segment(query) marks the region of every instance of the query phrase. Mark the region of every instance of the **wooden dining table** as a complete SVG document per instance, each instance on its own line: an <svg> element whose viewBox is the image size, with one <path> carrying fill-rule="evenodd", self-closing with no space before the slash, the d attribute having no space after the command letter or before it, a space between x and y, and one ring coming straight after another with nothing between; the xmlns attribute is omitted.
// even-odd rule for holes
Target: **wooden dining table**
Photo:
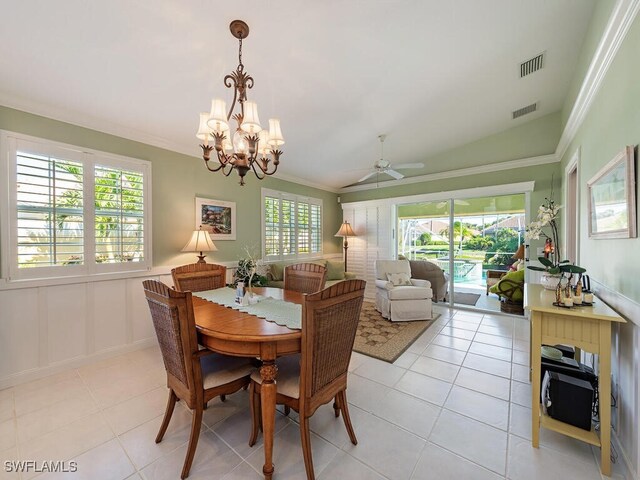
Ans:
<svg viewBox="0 0 640 480"><path fill-rule="evenodd" d="M213 351L224 354L243 357L259 358L262 362L259 370L262 381L261 396L261 412L265 462L262 469L266 480L271 480L275 468L272 461L276 406L276 386L277 368L275 361L277 357L301 352L301 331L290 329L254 315L211 302L197 296L197 291L193 296L194 315L200 344ZM274 288L263 287L259 288L253 287L254 293L298 304L303 304L303 293ZM250 436L247 431L247 441Z"/></svg>

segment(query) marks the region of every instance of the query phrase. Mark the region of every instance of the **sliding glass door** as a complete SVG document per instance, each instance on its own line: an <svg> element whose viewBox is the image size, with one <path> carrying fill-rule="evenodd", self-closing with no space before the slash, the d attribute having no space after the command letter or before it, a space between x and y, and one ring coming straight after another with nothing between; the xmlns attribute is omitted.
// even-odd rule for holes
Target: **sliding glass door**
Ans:
<svg viewBox="0 0 640 480"><path fill-rule="evenodd" d="M449 285L447 299L450 305L493 311L499 311L500 304L497 295L487 292L488 278L490 284L492 278L498 277L515 263L519 247L524 242L525 212L525 194L446 199L401 205L397 206L398 230L398 253L410 259L430 261L442 269L449 277Z"/></svg>

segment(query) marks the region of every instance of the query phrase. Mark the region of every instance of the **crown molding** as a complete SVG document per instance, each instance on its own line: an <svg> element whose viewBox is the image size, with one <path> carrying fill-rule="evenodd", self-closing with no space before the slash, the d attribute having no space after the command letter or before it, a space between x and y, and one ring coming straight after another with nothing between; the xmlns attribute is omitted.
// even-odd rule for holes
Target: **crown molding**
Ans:
<svg viewBox="0 0 640 480"><path fill-rule="evenodd" d="M431 174L409 177L398 180L392 180L381 182L345 187L339 190L338 193L348 193L397 186L426 182L466 176L494 172L540 165L559 162L560 158L553 154L538 156L508 161L461 169L447 171Z"/></svg>
<svg viewBox="0 0 640 480"><path fill-rule="evenodd" d="M339 193L341 189L321 184L305 179L287 174L278 173L277 175L272 178L294 183L305 186L307 186L318 189L323 191L327 191L333 193Z"/></svg>
<svg viewBox="0 0 640 480"><path fill-rule="evenodd" d="M610 17L602 37L594 55L568 119L555 152L558 158L562 159L588 112L610 66L626 36L628 31L640 9L640 0L618 0Z"/></svg>

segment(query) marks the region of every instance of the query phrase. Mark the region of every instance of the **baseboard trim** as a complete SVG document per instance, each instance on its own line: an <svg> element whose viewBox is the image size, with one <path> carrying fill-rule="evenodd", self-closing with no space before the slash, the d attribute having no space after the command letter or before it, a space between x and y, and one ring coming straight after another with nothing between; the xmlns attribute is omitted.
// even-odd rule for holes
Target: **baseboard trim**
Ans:
<svg viewBox="0 0 640 480"><path fill-rule="evenodd" d="M88 355L73 358L57 363L16 373L4 378L0 379L0 390L42 378L51 375L77 368L98 361L106 359L123 354L157 345L157 340L154 336L146 339L104 350Z"/></svg>

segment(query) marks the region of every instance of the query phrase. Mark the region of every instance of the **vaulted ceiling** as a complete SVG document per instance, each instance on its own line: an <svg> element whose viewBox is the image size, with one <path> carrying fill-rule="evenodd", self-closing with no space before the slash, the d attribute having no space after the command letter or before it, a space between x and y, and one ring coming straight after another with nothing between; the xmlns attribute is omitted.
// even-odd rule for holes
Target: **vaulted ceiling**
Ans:
<svg viewBox="0 0 640 480"><path fill-rule="evenodd" d="M368 0L311 2L298 0L221 2L197 0L92 1L82 0L24 0L4 2L0 33L0 104L10 106L200 157L196 133L199 112L208 110L213 96L231 99L231 92L223 86L223 77L237 66L237 41L228 30L230 21L239 17L248 23L252 32L244 42L243 63L256 82L248 97L257 102L263 126L271 116L280 118L286 142L280 172L334 189L356 182L379 157L378 134L386 133L385 158L393 163L419 162L433 154L496 133L560 109L565 99L595 0ZM520 79L519 63L545 52L544 69ZM511 112L537 101L538 110L513 121ZM426 164L423 169L402 171L409 176L433 172L433 166Z"/></svg>

